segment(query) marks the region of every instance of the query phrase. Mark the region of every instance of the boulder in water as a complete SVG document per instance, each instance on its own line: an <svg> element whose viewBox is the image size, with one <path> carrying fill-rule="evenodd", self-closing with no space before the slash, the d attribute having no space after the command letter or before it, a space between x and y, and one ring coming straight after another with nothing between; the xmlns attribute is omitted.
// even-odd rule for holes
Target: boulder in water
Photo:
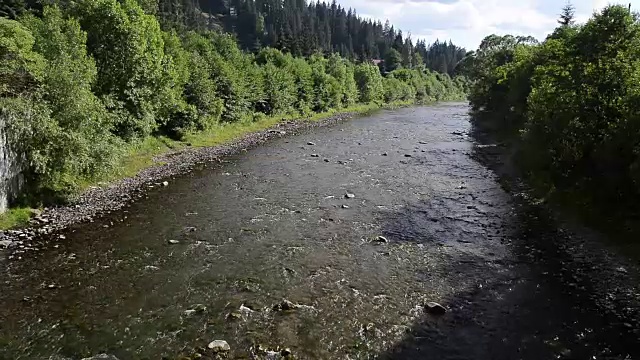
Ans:
<svg viewBox="0 0 640 360"><path fill-rule="evenodd" d="M214 340L208 344L208 348L214 353L226 352L230 351L230 347L228 343L226 341L222 340Z"/></svg>

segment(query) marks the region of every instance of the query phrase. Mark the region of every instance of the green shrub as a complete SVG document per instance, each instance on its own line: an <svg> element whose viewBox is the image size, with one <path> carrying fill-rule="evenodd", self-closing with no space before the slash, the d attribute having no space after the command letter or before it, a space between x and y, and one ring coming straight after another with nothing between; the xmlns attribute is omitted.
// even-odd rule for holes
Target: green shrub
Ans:
<svg viewBox="0 0 640 360"><path fill-rule="evenodd" d="M378 68L371 64L360 64L355 67L354 74L360 96L359 97L360 102L365 103L377 102L382 100L384 95L383 77L382 77Z"/></svg>

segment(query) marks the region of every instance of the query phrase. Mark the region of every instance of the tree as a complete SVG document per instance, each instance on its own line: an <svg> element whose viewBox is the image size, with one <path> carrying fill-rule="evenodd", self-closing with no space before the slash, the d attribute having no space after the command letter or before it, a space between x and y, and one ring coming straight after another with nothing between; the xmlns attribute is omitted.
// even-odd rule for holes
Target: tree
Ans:
<svg viewBox="0 0 640 360"><path fill-rule="evenodd" d="M365 103L377 102L382 100L384 90L383 83L383 79L378 68L371 64L360 64L355 67L355 79L358 86L358 91L360 95L360 102Z"/></svg>
<svg viewBox="0 0 640 360"><path fill-rule="evenodd" d="M135 0L84 0L79 3L78 12L82 26L88 33L87 47L94 58L98 69L98 77L94 89L98 96L102 97L110 110L119 114L115 130L116 135L126 138L150 135L156 128L155 117L162 91L165 84L163 64L164 60L164 45L159 23L152 15L146 15Z"/></svg>
<svg viewBox="0 0 640 360"><path fill-rule="evenodd" d="M625 217L640 212L640 147L637 140L640 134L640 26L637 15L632 13L624 6L612 5L595 14L582 26L573 26L573 8L568 4L564 9L557 29L540 45L528 37L488 36L482 43L477 52L468 55L461 66L473 81L469 98L474 108L480 112L488 112L491 116L479 116L474 120L478 125L491 127L503 134L508 134L518 150L518 161L534 188L543 193L559 193L587 207L593 205L607 213Z"/></svg>
<svg viewBox="0 0 640 360"><path fill-rule="evenodd" d="M384 66L386 71L389 72L393 71L401 67L402 61L402 55L396 49L390 48L385 55L384 62Z"/></svg>
<svg viewBox="0 0 640 360"><path fill-rule="evenodd" d="M44 76L45 68L45 63L44 58L33 50L35 39L30 31L16 21L3 18L0 19L0 97L33 96L38 90L39 84Z"/></svg>
<svg viewBox="0 0 640 360"><path fill-rule="evenodd" d="M567 2L563 8L561 13L558 22L561 26L569 26L574 24L575 22L575 7L569 2Z"/></svg>
<svg viewBox="0 0 640 360"><path fill-rule="evenodd" d="M47 70L42 80L43 100L47 107L50 116L45 129L33 129L33 136L40 141L37 151L31 152L33 168L40 185L59 190L76 187L76 178L89 178L110 169L117 153L117 141L111 134L112 120L102 103L91 91L97 75L95 63L87 53L86 46L87 34L81 30L79 22L74 19L65 19L58 7L45 7L42 19L30 16L22 20L35 36L34 50L43 55L47 64Z"/></svg>

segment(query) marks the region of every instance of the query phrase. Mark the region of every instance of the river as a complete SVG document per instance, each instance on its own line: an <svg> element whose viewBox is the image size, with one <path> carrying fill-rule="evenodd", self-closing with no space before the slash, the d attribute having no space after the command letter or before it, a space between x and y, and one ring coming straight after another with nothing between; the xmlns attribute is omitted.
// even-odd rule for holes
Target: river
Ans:
<svg viewBox="0 0 640 360"><path fill-rule="evenodd" d="M149 192L149 197L101 220L72 227L61 241L52 241L35 255L0 263L0 359L83 358L103 352L123 360L191 358L214 339L226 340L231 348L228 359L264 358L260 349L289 349L297 359L627 359L640 355L636 262L610 249L589 231L562 227L539 208L504 187L479 152L488 147L473 140L467 104L444 104L388 111L289 137L284 137L229 158L220 166L204 167ZM448 310L444 315L429 314L424 304L437 301Z"/></svg>

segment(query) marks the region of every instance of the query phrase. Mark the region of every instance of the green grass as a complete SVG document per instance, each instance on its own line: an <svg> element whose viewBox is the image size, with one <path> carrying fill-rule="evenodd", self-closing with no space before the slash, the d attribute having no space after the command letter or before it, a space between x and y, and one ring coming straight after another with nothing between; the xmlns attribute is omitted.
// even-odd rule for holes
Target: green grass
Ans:
<svg viewBox="0 0 640 360"><path fill-rule="evenodd" d="M0 214L0 229L4 230L18 227L25 226L29 221L31 217L32 212L30 208L26 207L18 207L7 210L5 213Z"/></svg>

